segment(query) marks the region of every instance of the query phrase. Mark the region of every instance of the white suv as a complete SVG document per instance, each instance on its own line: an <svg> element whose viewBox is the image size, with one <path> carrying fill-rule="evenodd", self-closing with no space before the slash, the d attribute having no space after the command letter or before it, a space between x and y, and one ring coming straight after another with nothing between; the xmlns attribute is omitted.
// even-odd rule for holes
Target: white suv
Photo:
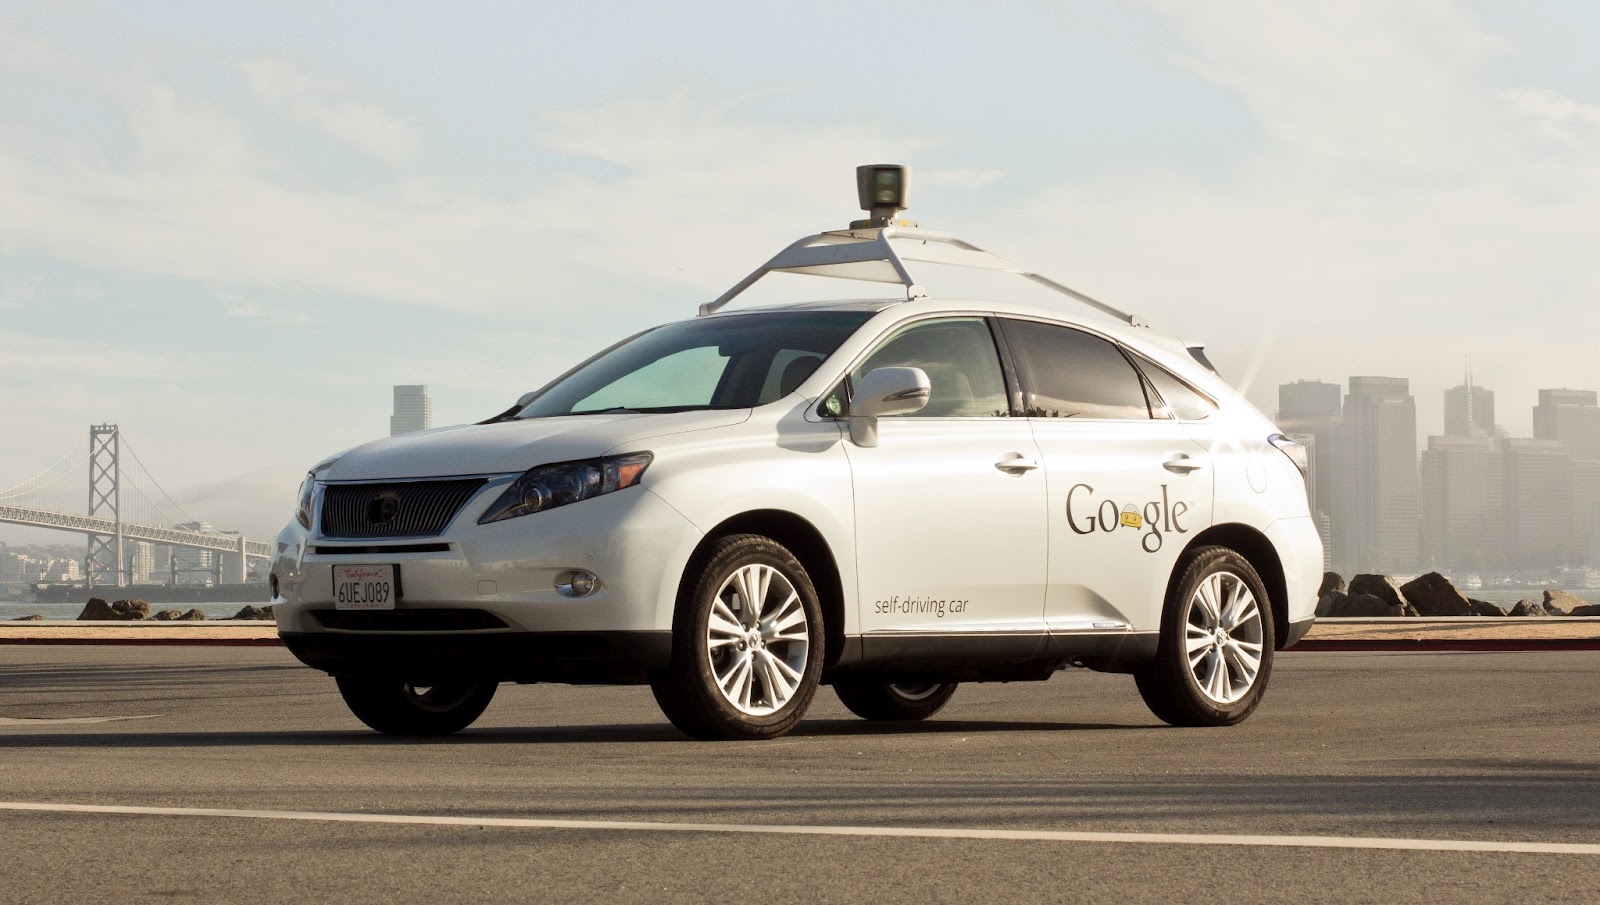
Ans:
<svg viewBox="0 0 1600 905"><path fill-rule="evenodd" d="M903 205L903 170L864 167L863 188L879 187L873 219L796 242L692 319L649 329L600 352L491 420L378 440L323 461L305 479L296 516L279 536L272 578L278 632L297 658L332 674L354 715L383 733L449 733L473 723L502 681L649 684L670 721L699 738L768 738L786 733L803 717L819 684L830 684L850 710L870 720L924 719L943 707L961 681L1045 680L1067 666L1131 673L1151 711L1175 726L1240 722L1260 703L1276 650L1295 643L1311 625L1323 551L1307 507L1304 453L1210 369L1199 349L1155 334L1126 315L954 238L893 219ZM1079 313L1000 302L928 299L906 269L914 262L959 263L1022 275L1096 309ZM901 283L905 297L720 312L727 300L774 270Z"/></svg>

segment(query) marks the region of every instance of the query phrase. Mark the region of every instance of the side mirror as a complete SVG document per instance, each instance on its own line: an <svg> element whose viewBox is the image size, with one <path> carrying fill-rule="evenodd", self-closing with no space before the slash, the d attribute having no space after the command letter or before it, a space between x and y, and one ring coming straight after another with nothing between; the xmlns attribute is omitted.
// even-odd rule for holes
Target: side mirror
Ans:
<svg viewBox="0 0 1600 905"><path fill-rule="evenodd" d="M921 368L887 367L868 372L855 389L849 414L851 439L861 447L874 447L878 445L877 418L882 416L912 413L926 407L931 395L931 381Z"/></svg>

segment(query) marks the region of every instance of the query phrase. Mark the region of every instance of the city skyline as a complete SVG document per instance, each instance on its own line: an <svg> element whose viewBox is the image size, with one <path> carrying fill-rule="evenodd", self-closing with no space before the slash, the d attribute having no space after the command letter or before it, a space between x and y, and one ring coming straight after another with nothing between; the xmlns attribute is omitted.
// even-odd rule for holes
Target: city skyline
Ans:
<svg viewBox="0 0 1600 905"><path fill-rule="evenodd" d="M232 3L206 12L86 1L0 13L0 356L0 485L27 479L77 441L86 423L122 422L174 497L209 521L267 539L289 518L304 470L331 453L384 435L393 385L427 382L437 425L480 421L621 336L691 314L795 237L856 219L853 166L902 161L915 169L909 214L1145 318L1161 333L1203 342L1224 375L1269 413L1277 385L1308 375L1406 374L1417 402L1418 446L1443 429L1442 390L1460 383L1466 355L1510 435L1533 436L1528 399L1541 387L1600 388L1600 305L1590 237L1600 233L1598 9L1573 2L1296 5L1075 0L980 7L824 2L805 12L717 2L680 10L641 4L566 12L554 26L538 7L388 9L382 36L352 49L332 36L369 29L370 11L305 4ZM863 90L862 39L836 22L893 21L905 78L890 90Z"/></svg>
<svg viewBox="0 0 1600 905"><path fill-rule="evenodd" d="M1540 388L1531 415L1534 437L1513 437L1495 421L1495 390L1476 383L1469 368L1462 384L1444 390L1445 431L1429 436L1420 451L1415 441L1416 400L1405 377L1349 376L1349 391L1340 402L1337 384L1302 379L1279 386L1278 423L1308 446L1311 464L1308 482L1312 512L1323 523L1328 565L1336 571L1406 574L1432 570L1527 571L1560 567L1600 567L1600 393L1566 388Z"/></svg>

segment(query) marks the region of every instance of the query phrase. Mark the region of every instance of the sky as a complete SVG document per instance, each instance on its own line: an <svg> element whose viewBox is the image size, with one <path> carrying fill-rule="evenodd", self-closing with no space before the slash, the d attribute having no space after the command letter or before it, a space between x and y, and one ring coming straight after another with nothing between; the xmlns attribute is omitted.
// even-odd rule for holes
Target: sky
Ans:
<svg viewBox="0 0 1600 905"><path fill-rule="evenodd" d="M990 2L636 3L0 2L0 491L33 476L83 440L91 423L117 422L151 473L185 509L221 528L268 540L289 517L303 472L326 454L387 434L392 384L428 384L437 425L481 420L623 334L689 315L793 239L855 219L854 166L895 161L914 168L910 215L1146 318L1158 332L1204 341L1219 369L1270 416L1280 382L1361 374L1410 377L1422 436L1442 431L1442 390L1461 382L1467 358L1511 434L1528 436L1538 387L1600 388L1600 61L1600 7L1579 0L1298 3L1075 0ZM0 542L78 543L76 536L0 525Z"/></svg>

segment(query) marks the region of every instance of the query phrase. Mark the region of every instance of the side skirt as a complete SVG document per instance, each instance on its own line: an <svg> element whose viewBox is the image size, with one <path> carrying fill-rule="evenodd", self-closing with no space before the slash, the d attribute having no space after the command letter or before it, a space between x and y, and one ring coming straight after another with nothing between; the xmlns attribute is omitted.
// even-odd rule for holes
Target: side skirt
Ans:
<svg viewBox="0 0 1600 905"><path fill-rule="evenodd" d="M826 671L824 682L843 678L882 677L896 681L1042 681L1069 665L1114 672L1127 672L1154 658L1159 633L1109 632L1062 633L1006 633L883 633L848 639L859 642L859 655Z"/></svg>

